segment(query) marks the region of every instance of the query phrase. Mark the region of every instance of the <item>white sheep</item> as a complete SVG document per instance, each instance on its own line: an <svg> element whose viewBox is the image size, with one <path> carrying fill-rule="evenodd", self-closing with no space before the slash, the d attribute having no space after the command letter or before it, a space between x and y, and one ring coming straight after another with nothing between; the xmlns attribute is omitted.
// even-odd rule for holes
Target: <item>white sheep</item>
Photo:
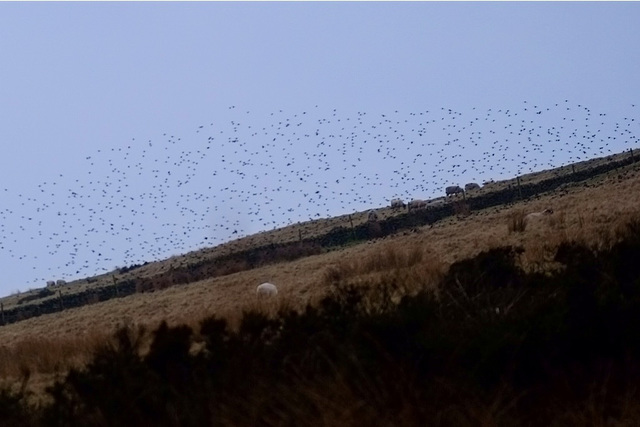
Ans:
<svg viewBox="0 0 640 427"><path fill-rule="evenodd" d="M479 184L475 183L466 183L465 186L464 191L466 192L473 191L477 190L481 188Z"/></svg>
<svg viewBox="0 0 640 427"><path fill-rule="evenodd" d="M464 191L460 186L456 185L452 185L445 188L445 192L447 197L456 195L460 194L464 195Z"/></svg>
<svg viewBox="0 0 640 427"><path fill-rule="evenodd" d="M274 284L266 282L257 286L256 292L259 297L262 296L276 296L278 292L277 288Z"/></svg>
<svg viewBox="0 0 640 427"><path fill-rule="evenodd" d="M539 218L544 216L548 216L554 213L552 209L546 209L543 211L539 212L535 212L527 214L525 218L526 221L532 220L536 218Z"/></svg>
<svg viewBox="0 0 640 427"><path fill-rule="evenodd" d="M408 204L408 212L410 212L413 210L423 209L427 207L427 201L418 199L413 199L415 200L411 200Z"/></svg>
<svg viewBox="0 0 640 427"><path fill-rule="evenodd" d="M403 208L406 206L404 202L400 198L396 198L392 200L391 201L391 208L394 209Z"/></svg>

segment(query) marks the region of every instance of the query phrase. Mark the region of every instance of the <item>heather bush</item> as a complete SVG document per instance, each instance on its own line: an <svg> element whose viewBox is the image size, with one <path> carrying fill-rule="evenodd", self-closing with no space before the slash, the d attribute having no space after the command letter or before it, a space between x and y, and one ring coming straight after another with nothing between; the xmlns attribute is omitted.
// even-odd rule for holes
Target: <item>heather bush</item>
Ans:
<svg viewBox="0 0 640 427"><path fill-rule="evenodd" d="M640 269L635 261L640 254L640 229L635 222L620 232L611 248L598 250L576 242L566 242L559 247L554 258L563 267L549 274L527 273L519 265L520 247L498 247L451 265L435 291L430 287L397 296L402 287L395 282L353 285L342 281L350 272L336 269L326 279L333 281L334 293L300 311L284 306L273 316L257 310L245 311L237 327L231 327L226 320L213 316L202 320L198 330L162 323L151 335L151 345L145 353L140 346L146 332L125 327L117 331L114 343L101 346L85 369L74 369L48 390L52 402L34 411L20 394L0 393L0 410L28 425L143 425L168 426L245 425L525 425L633 423L640 411L636 386L640 378ZM386 262L400 265L420 259L415 254L399 258L387 252Z"/></svg>

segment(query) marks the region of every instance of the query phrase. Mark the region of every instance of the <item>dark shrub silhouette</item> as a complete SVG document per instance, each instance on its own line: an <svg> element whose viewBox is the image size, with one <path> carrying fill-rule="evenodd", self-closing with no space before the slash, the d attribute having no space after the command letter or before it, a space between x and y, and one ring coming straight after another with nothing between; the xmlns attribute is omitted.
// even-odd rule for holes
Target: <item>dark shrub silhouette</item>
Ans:
<svg viewBox="0 0 640 427"><path fill-rule="evenodd" d="M0 393L0 413L23 425L78 426L82 425L159 426L246 425L428 425L439 419L441 424L478 425L487 411L493 411L497 425L547 426L569 409L579 413L597 397L597 422L603 423L610 417L632 423L633 418L623 408L638 395L632 386L640 381L640 269L636 266L640 247L637 229L631 226L622 231L611 248L596 251L573 241L559 246L555 259L565 267L548 274L523 272L518 263L519 248L501 247L453 264L435 292L426 289L394 300L400 284L345 286L336 278L333 294L299 312L285 307L275 317L255 311L245 312L236 331L216 316L203 319L197 332L186 326L169 327L165 322L154 331L148 353L141 357L141 342L145 332L124 328L117 331L114 345L104 344L84 370L74 370L48 390L53 402L37 409L28 406L20 394ZM191 351L197 340L202 351Z"/></svg>
<svg viewBox="0 0 640 427"><path fill-rule="evenodd" d="M28 394L25 389L31 373L25 369L22 373L22 382L21 387L18 391L13 391L7 388L0 389L0 425L14 426L27 426L37 425L37 420L27 402Z"/></svg>

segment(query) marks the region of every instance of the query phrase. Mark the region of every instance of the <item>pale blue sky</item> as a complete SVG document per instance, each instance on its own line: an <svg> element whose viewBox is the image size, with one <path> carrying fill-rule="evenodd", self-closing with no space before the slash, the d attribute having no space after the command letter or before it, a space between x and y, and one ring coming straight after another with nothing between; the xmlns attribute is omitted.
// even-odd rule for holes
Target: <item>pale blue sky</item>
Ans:
<svg viewBox="0 0 640 427"><path fill-rule="evenodd" d="M168 256L292 222L346 213L386 204L391 197L422 198L440 195L445 184L503 178L637 146L640 81L640 4L633 2L510 3L355 2L285 3L119 3L10 3L0 3L0 269L0 295L43 285L45 280L84 277L122 266Z"/></svg>

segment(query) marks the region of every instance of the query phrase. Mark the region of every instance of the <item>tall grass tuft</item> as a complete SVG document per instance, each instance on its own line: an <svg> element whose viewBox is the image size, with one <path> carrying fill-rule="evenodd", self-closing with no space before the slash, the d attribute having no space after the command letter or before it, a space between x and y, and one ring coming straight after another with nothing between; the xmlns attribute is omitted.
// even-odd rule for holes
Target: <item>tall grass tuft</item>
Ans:
<svg viewBox="0 0 640 427"><path fill-rule="evenodd" d="M516 210L510 214L508 218L508 231L511 235L511 233L520 233L525 231L527 223L526 219L526 215L524 210Z"/></svg>
<svg viewBox="0 0 640 427"><path fill-rule="evenodd" d="M331 287L341 284L376 284L380 285L392 283L406 291L435 285L442 275L442 264L438 257L421 244L416 244L406 247L389 242L378 250L366 253L359 257L353 257L326 268L324 275L324 284Z"/></svg>

